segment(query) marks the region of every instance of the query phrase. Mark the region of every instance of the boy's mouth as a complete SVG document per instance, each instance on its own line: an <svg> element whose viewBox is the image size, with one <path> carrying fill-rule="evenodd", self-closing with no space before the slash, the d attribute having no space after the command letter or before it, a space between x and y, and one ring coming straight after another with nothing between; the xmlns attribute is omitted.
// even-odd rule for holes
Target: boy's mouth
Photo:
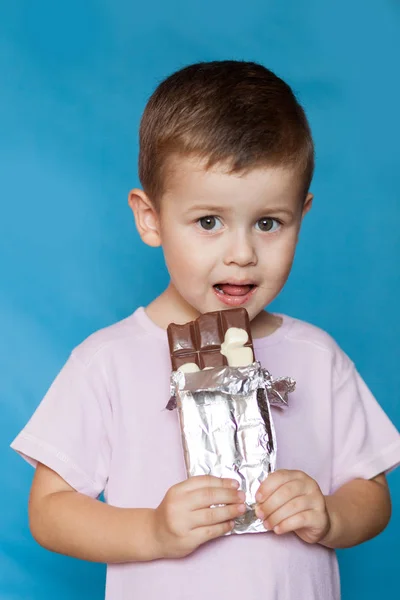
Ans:
<svg viewBox="0 0 400 600"><path fill-rule="evenodd" d="M221 283L213 286L215 293L220 301L229 306L240 306L246 303L256 290L258 286L250 283L246 284Z"/></svg>

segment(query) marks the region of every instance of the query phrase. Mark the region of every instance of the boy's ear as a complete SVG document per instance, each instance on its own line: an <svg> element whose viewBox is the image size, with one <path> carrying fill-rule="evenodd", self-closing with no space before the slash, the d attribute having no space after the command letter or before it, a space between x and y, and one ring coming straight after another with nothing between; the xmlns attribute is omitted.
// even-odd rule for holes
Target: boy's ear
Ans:
<svg viewBox="0 0 400 600"><path fill-rule="evenodd" d="M153 204L145 192L139 189L133 189L129 194L128 199L128 203L134 215L136 226L142 241L148 245L153 247L157 247L161 245L161 241L159 227L159 216Z"/></svg>
<svg viewBox="0 0 400 600"><path fill-rule="evenodd" d="M308 213L312 206L314 196L310 193L309 192L304 203L302 211L302 219Z"/></svg>

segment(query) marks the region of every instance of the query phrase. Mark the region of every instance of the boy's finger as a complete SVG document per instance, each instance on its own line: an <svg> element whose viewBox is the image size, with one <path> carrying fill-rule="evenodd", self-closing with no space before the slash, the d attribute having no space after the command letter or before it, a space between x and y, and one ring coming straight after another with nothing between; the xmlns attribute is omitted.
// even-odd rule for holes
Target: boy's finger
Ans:
<svg viewBox="0 0 400 600"><path fill-rule="evenodd" d="M311 509L312 507L309 497L303 495L292 499L272 512L265 504L256 508L256 515L263 520L268 529L272 529L283 521L297 514Z"/></svg>
<svg viewBox="0 0 400 600"><path fill-rule="evenodd" d="M212 508L208 508L195 511L192 515L193 519L193 528L215 525L221 523L233 520L244 514L246 507L244 504L232 504L224 506L217 506Z"/></svg>
<svg viewBox="0 0 400 600"><path fill-rule="evenodd" d="M270 515L293 499L299 498L304 496L304 488L302 482L299 480L291 480L282 485L268 496L267 499L257 505L258 513L262 512L264 514L264 518L268 518Z"/></svg>
<svg viewBox="0 0 400 600"><path fill-rule="evenodd" d="M314 524L313 513L315 511L309 510L302 512L298 513L287 518L280 522L279 525L275 525L274 532L278 535L296 531L307 528L312 528Z"/></svg>
<svg viewBox="0 0 400 600"><path fill-rule="evenodd" d="M190 491L207 487L235 489L237 490L239 487L239 483L237 480L226 478L221 478L209 475L204 475L198 476L191 477L181 484L184 485L187 491Z"/></svg>
<svg viewBox="0 0 400 600"><path fill-rule="evenodd" d="M190 492L187 497L188 504L193 511L210 507L215 505L240 504L244 502L245 498L244 492L229 488L207 487L205 488L197 489Z"/></svg>
<svg viewBox="0 0 400 600"><path fill-rule="evenodd" d="M297 471L287 470L282 469L270 474L262 483L256 495L256 500L259 504L263 502L270 496L280 487L286 483L294 479L301 479L301 472Z"/></svg>
<svg viewBox="0 0 400 600"><path fill-rule="evenodd" d="M193 531L198 546L199 546L209 541L220 537L226 534L232 530L234 526L234 520L228 521L214 525L201 527L198 528Z"/></svg>

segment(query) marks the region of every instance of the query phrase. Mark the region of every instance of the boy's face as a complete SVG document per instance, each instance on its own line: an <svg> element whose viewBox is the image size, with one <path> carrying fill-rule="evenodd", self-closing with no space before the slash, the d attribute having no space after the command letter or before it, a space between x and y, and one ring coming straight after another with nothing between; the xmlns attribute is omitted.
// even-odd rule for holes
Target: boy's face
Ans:
<svg viewBox="0 0 400 600"><path fill-rule="evenodd" d="M180 305L183 321L192 319L201 313L235 307L246 307L251 321L276 297L286 282L292 265L302 217L311 205L312 195L303 203L301 195L303 181L293 169L279 167L257 168L243 175L229 174L221 167L206 171L200 162L192 159L180 159L170 177L167 190L161 199L159 213L148 208L145 221L152 231L151 245L161 243L171 280L170 289L164 300ZM137 207L134 213L138 224ZM138 226L145 242L146 237Z"/></svg>

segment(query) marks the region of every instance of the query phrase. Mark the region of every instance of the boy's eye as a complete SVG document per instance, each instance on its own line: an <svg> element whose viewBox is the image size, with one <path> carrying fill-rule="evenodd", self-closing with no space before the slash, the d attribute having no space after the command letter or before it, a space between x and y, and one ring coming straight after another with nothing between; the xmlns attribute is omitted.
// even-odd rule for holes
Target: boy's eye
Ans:
<svg viewBox="0 0 400 600"><path fill-rule="evenodd" d="M198 221L200 225L204 230L211 231L217 230L220 228L221 224L220 220L216 217L212 216L207 216L202 218Z"/></svg>
<svg viewBox="0 0 400 600"><path fill-rule="evenodd" d="M280 223L275 219L267 217L258 220L256 224L256 229L257 227L260 231L267 232L271 232L275 231L280 228Z"/></svg>

